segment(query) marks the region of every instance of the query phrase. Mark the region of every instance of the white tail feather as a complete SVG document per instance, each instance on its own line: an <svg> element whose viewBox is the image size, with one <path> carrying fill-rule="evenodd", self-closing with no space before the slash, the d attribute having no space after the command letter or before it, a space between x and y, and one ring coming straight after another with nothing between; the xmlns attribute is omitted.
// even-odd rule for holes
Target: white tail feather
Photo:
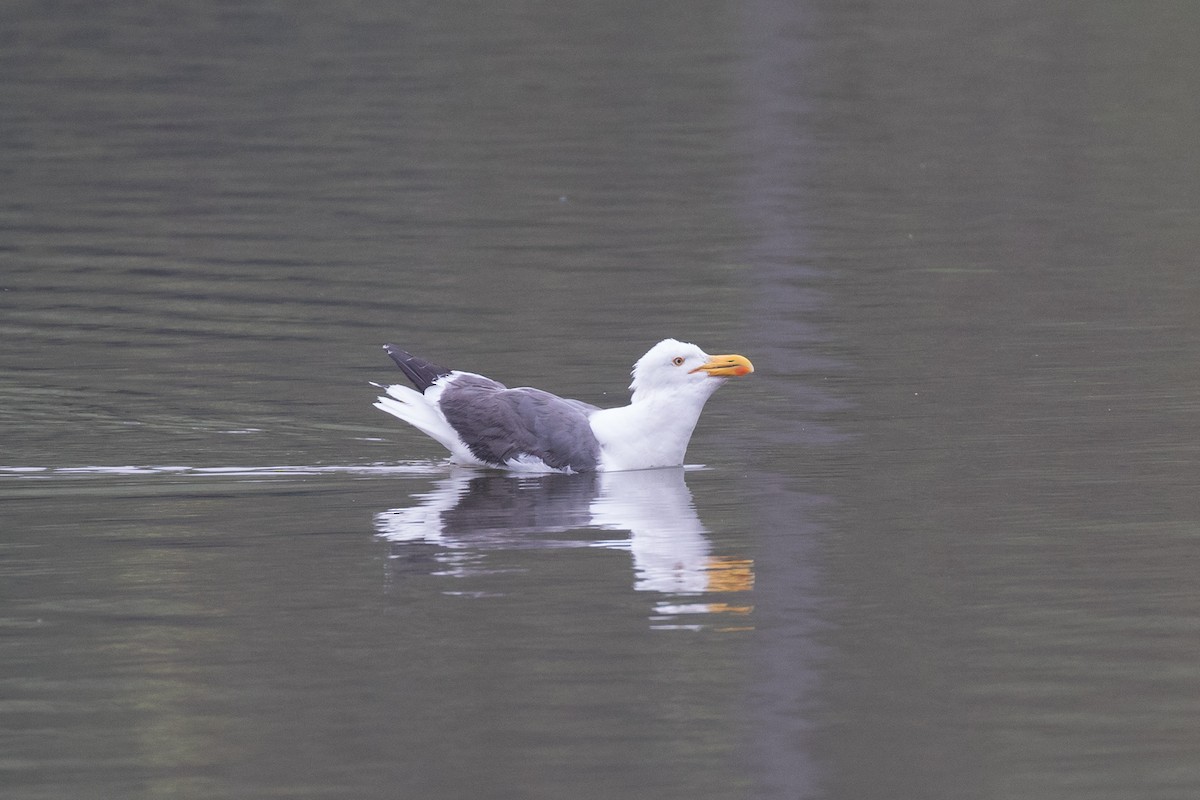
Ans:
<svg viewBox="0 0 1200 800"><path fill-rule="evenodd" d="M422 394L408 387L397 384L378 388L383 388L387 396L380 396L373 406L410 424L440 443L450 451L454 460L464 463L480 463L469 451L433 401Z"/></svg>

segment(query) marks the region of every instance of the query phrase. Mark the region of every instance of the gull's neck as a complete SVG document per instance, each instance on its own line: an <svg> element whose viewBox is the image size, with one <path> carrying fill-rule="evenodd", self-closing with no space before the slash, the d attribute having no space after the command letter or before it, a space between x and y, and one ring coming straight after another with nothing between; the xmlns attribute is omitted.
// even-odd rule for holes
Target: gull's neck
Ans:
<svg viewBox="0 0 1200 800"><path fill-rule="evenodd" d="M689 441L704 405L712 390L681 393L645 391L636 393L628 406L598 411L591 416L590 423L601 449L600 461L601 469L608 471L644 469L682 465Z"/></svg>

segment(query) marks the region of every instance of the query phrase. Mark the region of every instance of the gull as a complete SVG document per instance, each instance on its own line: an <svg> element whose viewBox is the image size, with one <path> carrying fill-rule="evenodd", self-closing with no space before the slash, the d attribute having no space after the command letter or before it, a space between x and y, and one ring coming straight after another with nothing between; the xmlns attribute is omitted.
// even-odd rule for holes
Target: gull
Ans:
<svg viewBox="0 0 1200 800"><path fill-rule="evenodd" d="M709 355L696 345L667 338L653 346L633 367L630 404L606 409L529 387L511 388L479 374L442 367L388 344L384 349L414 386L373 384L384 392L374 406L412 425L447 448L454 463L525 472L607 472L682 466L688 443L706 401L727 379L753 373L753 364L741 354Z"/></svg>

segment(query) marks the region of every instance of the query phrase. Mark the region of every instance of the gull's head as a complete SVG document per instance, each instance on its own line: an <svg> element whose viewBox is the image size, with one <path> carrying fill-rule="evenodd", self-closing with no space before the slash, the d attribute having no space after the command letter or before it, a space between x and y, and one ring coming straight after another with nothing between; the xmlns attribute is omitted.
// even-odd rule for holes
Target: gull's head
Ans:
<svg viewBox="0 0 1200 800"><path fill-rule="evenodd" d="M710 356L696 345L666 338L654 346L633 367L631 388L634 402L659 393L691 396L706 400L727 378L743 376L753 372L753 364L743 356L731 354Z"/></svg>

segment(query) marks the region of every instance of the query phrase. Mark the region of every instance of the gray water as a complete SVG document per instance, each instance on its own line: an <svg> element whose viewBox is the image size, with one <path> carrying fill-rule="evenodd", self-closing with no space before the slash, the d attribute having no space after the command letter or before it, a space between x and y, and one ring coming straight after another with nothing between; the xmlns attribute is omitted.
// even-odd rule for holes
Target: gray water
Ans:
<svg viewBox="0 0 1200 800"><path fill-rule="evenodd" d="M1200 795L1200 275L1199 6L1193 3L1017 2L587 4L189 3L7 3L0 29L0 779L5 798L317 797L324 798L1192 798ZM753 358L757 371L710 400L682 469L620 476L519 478L451 469L437 445L373 409L371 381L400 379L379 346L389 340L438 362L605 405L623 402L631 362L665 335Z"/></svg>

